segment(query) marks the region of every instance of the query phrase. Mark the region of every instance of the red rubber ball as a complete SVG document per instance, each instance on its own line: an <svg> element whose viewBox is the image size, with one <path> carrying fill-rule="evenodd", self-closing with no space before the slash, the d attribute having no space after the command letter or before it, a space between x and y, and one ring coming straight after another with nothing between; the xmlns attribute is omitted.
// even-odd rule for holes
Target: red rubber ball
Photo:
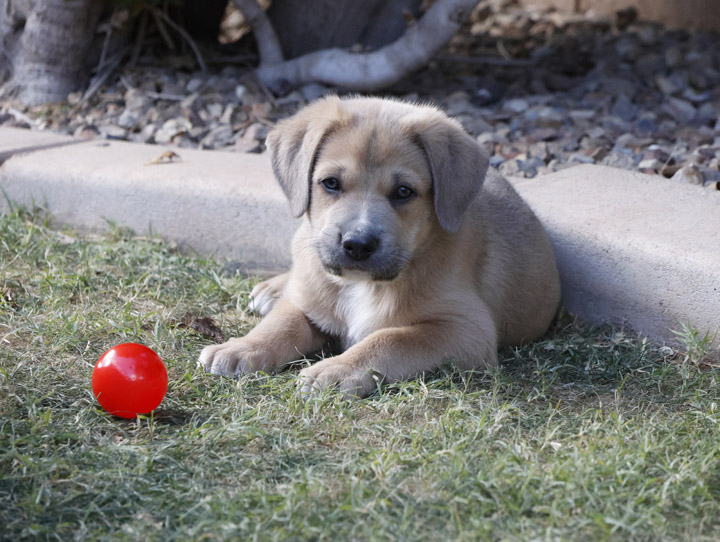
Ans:
<svg viewBox="0 0 720 542"><path fill-rule="evenodd" d="M99 403L108 413L124 418L135 418L139 414L148 414L160 405L167 391L168 380L166 368L161 358L151 349L143 345L134 343L123 343L108 350L98 360L92 373L92 386L93 392Z"/></svg>

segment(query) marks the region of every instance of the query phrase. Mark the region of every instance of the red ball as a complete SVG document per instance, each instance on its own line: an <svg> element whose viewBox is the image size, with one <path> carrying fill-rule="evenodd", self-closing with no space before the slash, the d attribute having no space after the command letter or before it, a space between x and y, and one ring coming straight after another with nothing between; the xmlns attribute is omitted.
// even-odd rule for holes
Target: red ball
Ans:
<svg viewBox="0 0 720 542"><path fill-rule="evenodd" d="M166 394L168 382L167 371L162 359L151 349L143 345L134 343L124 343L109 349L98 360L92 373L92 388L95 396L102 407L111 414L124 418L136 418L138 414L146 414L158 407Z"/></svg>

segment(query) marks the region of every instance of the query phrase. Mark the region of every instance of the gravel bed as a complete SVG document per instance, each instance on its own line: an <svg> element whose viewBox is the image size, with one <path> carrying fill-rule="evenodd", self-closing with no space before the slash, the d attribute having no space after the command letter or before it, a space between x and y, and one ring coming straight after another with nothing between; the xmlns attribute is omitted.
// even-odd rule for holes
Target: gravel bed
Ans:
<svg viewBox="0 0 720 542"><path fill-rule="evenodd" d="M384 93L401 98L435 103L459 119L491 154L491 164L507 175L533 177L577 164L596 163L653 174L720 190L720 54L720 34L666 29L660 25L635 21L633 12L627 10L610 19L522 9L511 0L487 0L481 3L464 29L428 67ZM228 66L210 73L160 67L159 58L148 55L136 67L117 74L91 98L83 101L80 93L70 94L66 103L27 108L9 101L0 103L0 125L61 132L81 137L127 140L178 148L217 149L238 152L263 152L265 137L277 120L291 114L311 100L335 90L313 85L276 99L258 85L248 67Z"/></svg>

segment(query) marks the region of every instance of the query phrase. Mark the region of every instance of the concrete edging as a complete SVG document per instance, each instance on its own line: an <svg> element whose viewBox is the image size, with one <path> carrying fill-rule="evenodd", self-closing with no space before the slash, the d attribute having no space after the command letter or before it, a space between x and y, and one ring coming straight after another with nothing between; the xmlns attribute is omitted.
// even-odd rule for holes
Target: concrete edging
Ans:
<svg viewBox="0 0 720 542"><path fill-rule="evenodd" d="M289 241L299 222L290 215L285 196L272 178L271 168L266 156L186 149L176 150L180 161L153 163L166 151L163 147L115 141L90 141L77 144L49 147L33 152L15 154L0 167L0 188L9 200L28 206L35 204L45 207L57 223L85 230L108 230L109 222L143 233L150 231L189 249L208 255L240 261L251 271L268 272L286 267L290 264ZM0 149L7 134L7 129L0 129ZM2 198L0 212L7 210L8 203Z"/></svg>
<svg viewBox="0 0 720 542"><path fill-rule="evenodd" d="M720 193L680 184L661 178L607 167L583 165L534 179L512 179L513 184L542 220L551 236L561 274L565 309L588 322L622 324L656 340L677 343L674 331L686 324L716 336L715 346L720 354ZM56 222L84 230L107 230L109 221L142 233L150 231L200 253L243 262L244 269L263 272L281 269L290 264L289 241L299 221L290 215L287 203L273 176L267 155L175 149L182 161L151 165L166 150L162 147L114 141L79 141L69 137L0 127L0 188L10 201L25 205L43 204ZM9 203L0 197L0 212L7 212Z"/></svg>
<svg viewBox="0 0 720 542"><path fill-rule="evenodd" d="M609 322L628 326L652 338L675 344L678 339L672 331L680 331L683 324L694 327L702 334L715 335L715 346L720 348L720 193L654 176L602 166L582 165L539 178L514 182L516 189L528 201L544 224L551 238L560 270L563 290L563 304L568 311L591 323Z"/></svg>

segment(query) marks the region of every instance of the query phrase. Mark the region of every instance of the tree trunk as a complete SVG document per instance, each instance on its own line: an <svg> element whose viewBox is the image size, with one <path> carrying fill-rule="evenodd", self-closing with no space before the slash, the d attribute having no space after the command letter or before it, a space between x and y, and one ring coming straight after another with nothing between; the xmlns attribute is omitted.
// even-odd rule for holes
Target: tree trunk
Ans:
<svg viewBox="0 0 720 542"><path fill-rule="evenodd" d="M5 45L0 53L9 64L11 74L7 89L28 106L65 99L68 93L80 89L86 82L87 76L85 62L102 9L102 2L95 0L39 0L29 1L5 0L0 2L1 15L0 30Z"/></svg>
<svg viewBox="0 0 720 542"><path fill-rule="evenodd" d="M318 50L333 48L346 48L359 44L371 49L376 49L394 41L403 34L406 28L405 15L417 17L420 11L421 0L304 0L273 0L267 13L276 33L286 59L294 58Z"/></svg>

